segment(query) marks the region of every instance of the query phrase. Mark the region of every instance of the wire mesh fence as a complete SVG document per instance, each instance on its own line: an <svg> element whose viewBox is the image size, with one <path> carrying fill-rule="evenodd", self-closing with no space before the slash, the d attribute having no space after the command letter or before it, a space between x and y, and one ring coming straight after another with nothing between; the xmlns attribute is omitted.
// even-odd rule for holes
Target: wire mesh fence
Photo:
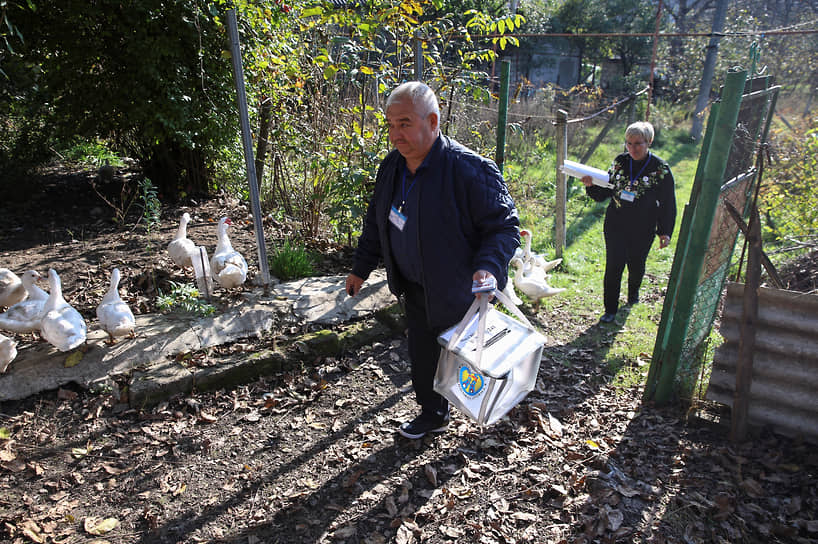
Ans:
<svg viewBox="0 0 818 544"><path fill-rule="evenodd" d="M754 164L759 144L765 140L773 105L779 87L769 87L770 78L762 78L748 81L741 101L730 150L726 158L723 180L719 191L707 242L704 246L704 252L701 269L696 283L688 320L679 320L677 327L684 325L684 332L677 362L673 361L676 367L675 392L681 399L692 399L700 388L696 388L700 376L710 374L701 367L707 363L704 357L711 330L717 317L725 283L735 262L734 251L738 239L739 227L727 211L727 202L746 217L750 210L756 189L757 179L757 170ZM700 160L720 160L703 152ZM707 206L709 203L698 201L695 206Z"/></svg>

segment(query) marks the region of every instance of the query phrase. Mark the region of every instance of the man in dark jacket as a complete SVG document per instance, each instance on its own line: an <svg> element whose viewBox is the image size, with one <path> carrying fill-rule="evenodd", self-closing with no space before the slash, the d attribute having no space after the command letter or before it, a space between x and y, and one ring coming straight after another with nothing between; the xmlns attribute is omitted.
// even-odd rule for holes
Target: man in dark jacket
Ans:
<svg viewBox="0 0 818 544"><path fill-rule="evenodd" d="M518 215L497 165L439 133L439 107L433 91L421 82L408 82L397 87L386 100L386 114L390 140L396 149L389 153L379 167L373 196L369 204L352 271L346 279L346 290L354 297L372 271L384 260L390 291L403 299L408 326L408 345L413 387L421 412L416 418L401 425L398 432L409 438L419 438L430 432L441 432L449 425L448 401L432 389L441 347L436 340L438 335L461 320L473 300L472 283L495 279L499 290L506 286L509 261L519 243Z"/></svg>

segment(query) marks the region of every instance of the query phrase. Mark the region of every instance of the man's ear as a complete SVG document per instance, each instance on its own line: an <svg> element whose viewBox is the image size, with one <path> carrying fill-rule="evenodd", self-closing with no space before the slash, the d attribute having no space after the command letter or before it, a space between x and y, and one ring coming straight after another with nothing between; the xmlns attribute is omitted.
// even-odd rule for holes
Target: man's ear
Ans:
<svg viewBox="0 0 818 544"><path fill-rule="evenodd" d="M439 120L438 115L433 112L431 113L430 113L428 117L430 124L432 130L434 131L438 129L439 127Z"/></svg>

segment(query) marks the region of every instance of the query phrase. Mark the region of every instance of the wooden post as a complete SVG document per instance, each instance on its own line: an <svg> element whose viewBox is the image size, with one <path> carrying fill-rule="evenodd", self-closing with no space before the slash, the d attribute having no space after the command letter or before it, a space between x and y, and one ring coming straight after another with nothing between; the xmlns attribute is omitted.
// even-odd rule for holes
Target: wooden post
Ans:
<svg viewBox="0 0 818 544"><path fill-rule="evenodd" d="M423 50L423 41L419 30L415 30L413 38L414 42L414 61L415 81L423 81L423 71L424 67Z"/></svg>
<svg viewBox="0 0 818 544"><path fill-rule="evenodd" d="M564 162L567 157L567 111L558 109L556 123L556 181L555 224L555 254L556 258L561 258L566 244L566 221L567 191L566 176L562 169Z"/></svg>
<svg viewBox="0 0 818 544"><path fill-rule="evenodd" d="M740 326L740 336L737 361L735 390L732 410L731 431L731 442L742 442L746 437L749 399L752 382L753 361L758 313L758 289L760 285L761 269L761 240L760 219L757 208L753 206L748 235L749 248L745 287L744 287L742 316Z"/></svg>
<svg viewBox="0 0 818 544"><path fill-rule="evenodd" d="M496 135L497 142L496 146L495 161L501 173L504 171L504 155L507 124L508 103L510 72L510 61L504 59L501 63L501 82L498 113L497 136Z"/></svg>

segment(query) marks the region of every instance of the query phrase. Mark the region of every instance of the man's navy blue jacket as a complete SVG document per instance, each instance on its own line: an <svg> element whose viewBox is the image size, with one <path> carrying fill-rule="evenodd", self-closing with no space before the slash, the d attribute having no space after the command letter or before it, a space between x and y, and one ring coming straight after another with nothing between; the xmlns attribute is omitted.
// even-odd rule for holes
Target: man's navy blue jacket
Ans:
<svg viewBox="0 0 818 544"><path fill-rule="evenodd" d="M499 289L504 288L508 280L508 264L520 242L518 214L497 165L442 134L429 152L430 174L415 190L419 191L418 246L429 326L443 330L459 322L475 297L471 292L472 277L475 271L483 269L493 274L497 280ZM386 270L390 291L399 297L405 290L390 249L388 215L405 161L397 150L392 150L380 165L373 195L368 208L362 234L359 240L352 272L365 280L383 259Z"/></svg>

